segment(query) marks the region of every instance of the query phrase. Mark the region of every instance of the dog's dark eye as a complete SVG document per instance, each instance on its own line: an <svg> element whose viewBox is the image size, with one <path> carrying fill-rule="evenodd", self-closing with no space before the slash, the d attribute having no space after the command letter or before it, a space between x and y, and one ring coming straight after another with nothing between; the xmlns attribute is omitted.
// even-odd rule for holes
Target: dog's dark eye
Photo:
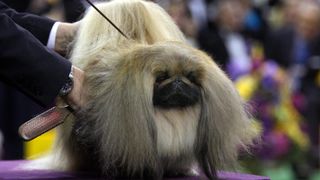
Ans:
<svg viewBox="0 0 320 180"><path fill-rule="evenodd" d="M195 72L189 72L186 76L187 79L193 83L197 84L197 78Z"/></svg>
<svg viewBox="0 0 320 180"><path fill-rule="evenodd" d="M160 83L169 78L169 74L166 70L165 72L162 72L157 75L156 80L157 83Z"/></svg>

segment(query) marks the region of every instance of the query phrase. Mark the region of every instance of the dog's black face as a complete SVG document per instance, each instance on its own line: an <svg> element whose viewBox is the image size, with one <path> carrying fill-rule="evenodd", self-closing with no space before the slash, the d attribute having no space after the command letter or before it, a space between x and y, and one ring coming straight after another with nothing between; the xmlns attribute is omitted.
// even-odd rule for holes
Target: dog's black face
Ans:
<svg viewBox="0 0 320 180"><path fill-rule="evenodd" d="M167 71L164 72L157 73L154 87L153 98L153 102L154 106L162 108L181 108L190 106L194 105L199 102L200 98L200 86L195 72L187 72L183 74L172 75Z"/></svg>

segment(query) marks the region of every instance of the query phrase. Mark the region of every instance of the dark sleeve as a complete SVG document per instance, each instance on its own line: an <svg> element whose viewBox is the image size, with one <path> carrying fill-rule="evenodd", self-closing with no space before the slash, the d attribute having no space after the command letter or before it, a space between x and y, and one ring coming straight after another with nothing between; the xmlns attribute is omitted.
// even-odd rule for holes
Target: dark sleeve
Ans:
<svg viewBox="0 0 320 180"><path fill-rule="evenodd" d="M266 40L265 49L265 54L267 59L272 60L273 60L278 63L281 67L285 68L289 68L292 58L292 54L294 43L294 34L293 29L285 27L287 28L283 28L272 31L269 32Z"/></svg>
<svg viewBox="0 0 320 180"><path fill-rule="evenodd" d="M222 66L223 69L225 69L227 64L228 64L229 59L229 55L227 51L226 47L221 36L219 35L217 31L207 28L200 30L198 34L197 39L199 46L200 49L206 52L213 58L215 62L221 66Z"/></svg>
<svg viewBox="0 0 320 180"><path fill-rule="evenodd" d="M4 14L0 14L0 79L15 87L42 105L51 105L54 101L64 83L67 81L68 75L71 69L71 63L59 55L43 46L33 35L23 28L15 23L11 18Z"/></svg>
<svg viewBox="0 0 320 180"><path fill-rule="evenodd" d="M52 20L47 18L34 15L26 13L20 13L10 8L2 2L0 0L0 14L5 14L9 17L17 24L21 26L32 33L37 39L41 41L42 44L46 45L48 40L49 34L53 25L56 22Z"/></svg>

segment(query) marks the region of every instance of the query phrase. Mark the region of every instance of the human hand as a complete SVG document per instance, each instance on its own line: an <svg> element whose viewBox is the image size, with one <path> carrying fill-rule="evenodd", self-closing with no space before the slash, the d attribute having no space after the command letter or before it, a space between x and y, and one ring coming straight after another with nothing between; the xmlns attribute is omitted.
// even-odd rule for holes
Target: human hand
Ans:
<svg viewBox="0 0 320 180"><path fill-rule="evenodd" d="M57 96L56 106L42 113L21 125L19 128L19 133L22 138L29 141L35 138L62 123L68 117L70 113L69 109L64 108L70 106L73 110L77 110L84 106L84 100L82 90L84 78L84 72L80 69L72 65L73 81L73 87L69 93L65 97ZM1 154L1 137L0 138L0 156ZM1 136L1 131L0 135Z"/></svg>
<svg viewBox="0 0 320 180"><path fill-rule="evenodd" d="M80 23L80 21L73 23L67 23L61 22L58 27L56 37L54 50L59 53L64 55L67 53L69 44L73 41L75 35L79 27Z"/></svg>

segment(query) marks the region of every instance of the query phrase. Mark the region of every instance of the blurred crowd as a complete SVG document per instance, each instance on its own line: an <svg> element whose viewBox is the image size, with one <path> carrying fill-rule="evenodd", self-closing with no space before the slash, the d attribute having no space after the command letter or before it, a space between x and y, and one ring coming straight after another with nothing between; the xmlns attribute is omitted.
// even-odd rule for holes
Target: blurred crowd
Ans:
<svg viewBox="0 0 320 180"><path fill-rule="evenodd" d="M225 71L235 83L241 95L252 107L252 113L256 120L256 126L261 129L262 140L257 147L252 149L252 155L243 157L243 171L258 174L268 175L273 179L315 179L320 178L320 135L319 131L320 127L320 1L315 0L164 0L154 0L165 8L193 46L206 51ZM25 120L44 110L19 93L0 83L0 128L4 137L5 152L2 158L7 159L18 159L23 157L18 148L12 150L13 146L22 148L17 139L12 139L20 122ZM88 5L82 0L2 0L18 11L27 12L47 16L62 21L73 22L79 20ZM0 144L2 138L0 132Z"/></svg>

